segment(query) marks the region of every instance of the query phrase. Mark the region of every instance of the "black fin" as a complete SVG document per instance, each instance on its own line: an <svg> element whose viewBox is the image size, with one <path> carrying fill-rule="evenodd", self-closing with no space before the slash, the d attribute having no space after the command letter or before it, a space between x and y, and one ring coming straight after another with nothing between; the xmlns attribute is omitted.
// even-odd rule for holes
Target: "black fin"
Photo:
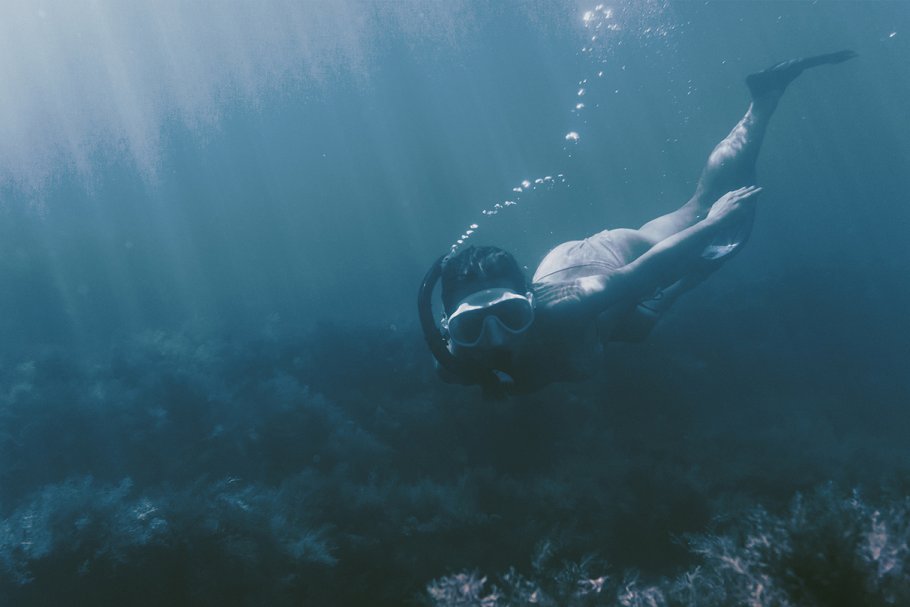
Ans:
<svg viewBox="0 0 910 607"><path fill-rule="evenodd" d="M765 70L747 76L746 81L753 99L771 92L783 92L790 83L806 69L827 64L835 64L843 62L858 56L855 52L848 50L843 50L837 52L809 57L794 59L776 64Z"/></svg>

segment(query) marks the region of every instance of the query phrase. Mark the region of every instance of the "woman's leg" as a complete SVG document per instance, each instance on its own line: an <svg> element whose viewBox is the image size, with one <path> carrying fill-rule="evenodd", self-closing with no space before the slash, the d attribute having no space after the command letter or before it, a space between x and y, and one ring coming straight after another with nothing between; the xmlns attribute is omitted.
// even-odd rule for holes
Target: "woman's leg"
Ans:
<svg viewBox="0 0 910 607"><path fill-rule="evenodd" d="M712 151L702 172L695 192L689 201L677 210L648 222L637 231L625 230L625 238L638 249L647 248L703 219L715 201L726 192L756 183L755 169L758 155L768 124L780 98L789 83L805 69L825 64L842 62L856 56L851 50L788 61L747 77L747 84L752 95L752 101L745 115L727 136ZM662 314L683 294L701 283L729 257L729 253L737 251L742 247L734 245L711 260L709 255L693 261L691 271L673 284L655 294L653 298L640 302L616 327L611 336L611 340L630 341L641 341L650 333ZM751 229L752 217L749 217L738 234L731 235L731 239L740 245L745 242Z"/></svg>
<svg viewBox="0 0 910 607"><path fill-rule="evenodd" d="M726 192L756 183L755 166L768 124L780 97L779 93L753 100L743 117L726 137L717 145L709 156L693 196L681 208L645 223L639 230L640 235L653 245L703 219L714 202Z"/></svg>
<svg viewBox="0 0 910 607"><path fill-rule="evenodd" d="M728 135L712 151L703 170L694 194L688 202L675 211L648 222L639 229L640 236L654 244L702 219L715 201L726 192L756 183L756 164L760 148L770 120L785 89L803 70L820 65L841 62L856 56L851 50L783 62L764 71L748 76L746 80L752 96L752 101L744 116Z"/></svg>

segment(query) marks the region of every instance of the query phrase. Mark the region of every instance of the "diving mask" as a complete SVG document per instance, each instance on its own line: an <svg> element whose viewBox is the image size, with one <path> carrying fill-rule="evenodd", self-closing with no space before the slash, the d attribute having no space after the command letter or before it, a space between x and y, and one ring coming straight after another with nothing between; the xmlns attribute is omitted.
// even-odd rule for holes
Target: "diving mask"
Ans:
<svg viewBox="0 0 910 607"><path fill-rule="evenodd" d="M477 292L460 301L456 308L445 321L450 341L456 345L463 347L491 347L504 345L510 336L521 334L529 328L534 319L533 297L531 293L522 295L510 289L494 288Z"/></svg>

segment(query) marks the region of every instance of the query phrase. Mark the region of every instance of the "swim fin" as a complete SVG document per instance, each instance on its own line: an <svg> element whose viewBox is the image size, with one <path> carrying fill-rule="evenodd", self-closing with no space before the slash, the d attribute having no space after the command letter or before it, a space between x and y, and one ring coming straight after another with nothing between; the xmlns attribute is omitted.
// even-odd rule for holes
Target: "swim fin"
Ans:
<svg viewBox="0 0 910 607"><path fill-rule="evenodd" d="M837 52L789 60L774 65L762 71L747 76L746 82L753 99L772 92L782 93L790 83L806 69L822 65L842 63L859 55L851 50L843 50Z"/></svg>

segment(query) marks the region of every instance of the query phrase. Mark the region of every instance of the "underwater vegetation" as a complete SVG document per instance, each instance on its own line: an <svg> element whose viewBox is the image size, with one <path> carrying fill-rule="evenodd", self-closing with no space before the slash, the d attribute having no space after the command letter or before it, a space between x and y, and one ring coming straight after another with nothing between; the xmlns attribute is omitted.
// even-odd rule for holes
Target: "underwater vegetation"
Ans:
<svg viewBox="0 0 910 607"><path fill-rule="evenodd" d="M501 605L528 605L654 607L684 606L689 607L728 606L904 605L910 598L910 499L895 498L881 509L855 495L843 495L828 485L805 496L798 494L786 512L776 516L759 507L735 521L727 521L714 533L689 536L684 540L698 563L680 575L650 583L642 581L637 572L616 573L592 556L572 563L553 558L551 543L544 543L532 561L531 574L526 576L513 569L493 579L472 572L449 575L428 584L431 605L493 607Z"/></svg>
<svg viewBox="0 0 910 607"><path fill-rule="evenodd" d="M75 356L71 350L42 348L0 364L0 597L3 604L402 605L900 605L908 599L908 525L905 379L884 364L900 339L884 339L857 326L851 339L867 354L838 377L825 373L840 364L842 353L794 341L790 351L768 348L798 319L807 335L821 336L830 319L814 312L810 319L763 283L776 316L751 314L750 302L693 301L715 317L716 332L672 317L650 343L610 351L604 378L499 403L484 402L475 392L437 382L418 333L400 329L326 324L297 336L274 331L255 337L194 330L144 333L124 340L105 355ZM785 293L805 278L794 275L777 286ZM742 317L751 324L734 331Z"/></svg>

